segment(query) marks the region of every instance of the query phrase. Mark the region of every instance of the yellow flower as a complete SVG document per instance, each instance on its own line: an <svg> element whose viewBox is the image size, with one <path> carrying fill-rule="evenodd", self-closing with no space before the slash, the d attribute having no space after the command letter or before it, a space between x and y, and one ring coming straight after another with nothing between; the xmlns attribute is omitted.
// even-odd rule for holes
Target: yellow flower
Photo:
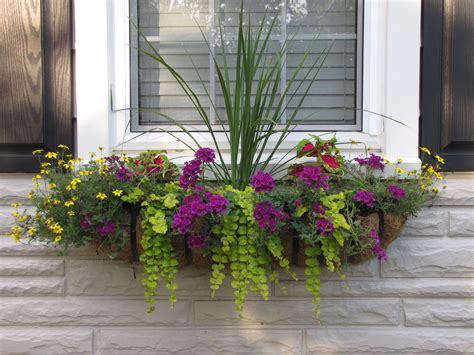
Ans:
<svg viewBox="0 0 474 355"><path fill-rule="evenodd" d="M49 171L47 170L41 169L40 172L40 174L43 174L48 175L49 173Z"/></svg>
<svg viewBox="0 0 474 355"><path fill-rule="evenodd" d="M441 164L445 164L445 160L440 156L439 155L435 155L436 160Z"/></svg>
<svg viewBox="0 0 474 355"><path fill-rule="evenodd" d="M32 179L33 181L41 179L43 177L40 175L35 175Z"/></svg>
<svg viewBox="0 0 474 355"><path fill-rule="evenodd" d="M54 199L53 202L54 205L56 205L60 204L61 201L58 199Z"/></svg>
<svg viewBox="0 0 474 355"><path fill-rule="evenodd" d="M54 240L55 242L59 242L62 238L62 236L61 235L57 235Z"/></svg>
<svg viewBox="0 0 474 355"><path fill-rule="evenodd" d="M72 198L70 198L74 201L77 201L78 199L78 197L76 196L72 196Z"/></svg>
<svg viewBox="0 0 474 355"><path fill-rule="evenodd" d="M51 163L47 162L43 162L41 165L41 167L47 167L51 166Z"/></svg>
<svg viewBox="0 0 474 355"><path fill-rule="evenodd" d="M436 194L439 193L439 189L435 188L434 189L433 187L432 192Z"/></svg>
<svg viewBox="0 0 474 355"><path fill-rule="evenodd" d="M63 232L63 228L59 225L60 224L56 222L56 223L53 224L49 226L49 228L54 234L58 234L58 235L62 233Z"/></svg>
<svg viewBox="0 0 474 355"><path fill-rule="evenodd" d="M77 184L81 182L82 181L78 178L73 178L68 186L66 186L66 190L71 191L71 190L75 190L77 188Z"/></svg>
<svg viewBox="0 0 474 355"><path fill-rule="evenodd" d="M66 201L65 201L64 205L65 207L69 207L74 205L74 201L70 200Z"/></svg>
<svg viewBox="0 0 474 355"><path fill-rule="evenodd" d="M61 144L60 145L59 143L58 148L65 150L69 150L69 147L65 145Z"/></svg>
<svg viewBox="0 0 474 355"><path fill-rule="evenodd" d="M402 164L403 162L404 161L400 158L397 158L397 164Z"/></svg>
<svg viewBox="0 0 474 355"><path fill-rule="evenodd" d="M18 219L19 222L24 222L26 221L28 217L25 215L21 215L23 216L19 216Z"/></svg>
<svg viewBox="0 0 474 355"><path fill-rule="evenodd" d="M117 189L112 192L114 196L118 196L118 197L122 195L123 194L123 190Z"/></svg>
<svg viewBox="0 0 474 355"><path fill-rule="evenodd" d="M75 212L73 211L68 211L67 214L72 217L73 216L75 215Z"/></svg>
<svg viewBox="0 0 474 355"><path fill-rule="evenodd" d="M79 173L79 175L83 176L87 176L92 174L92 172L87 170L81 170L77 173Z"/></svg>
<svg viewBox="0 0 474 355"><path fill-rule="evenodd" d="M30 236L33 236L37 231L37 229L35 228L31 228L27 230L27 234Z"/></svg>
<svg viewBox="0 0 474 355"><path fill-rule="evenodd" d="M27 198L29 199L33 199L34 198L34 194L35 193L32 192L28 193Z"/></svg>
<svg viewBox="0 0 474 355"><path fill-rule="evenodd" d="M13 203L11 203L11 207L18 207L22 205L21 203L17 202Z"/></svg>
<svg viewBox="0 0 474 355"><path fill-rule="evenodd" d="M420 147L419 149L424 152L430 155L431 155L431 153L429 149L425 147Z"/></svg>
<svg viewBox="0 0 474 355"><path fill-rule="evenodd" d="M41 185L37 182L35 182L34 181L33 186L38 187Z"/></svg>
<svg viewBox="0 0 474 355"><path fill-rule="evenodd" d="M32 154L35 155L41 154L41 153L45 151L43 149L40 149L32 151Z"/></svg>
<svg viewBox="0 0 474 355"><path fill-rule="evenodd" d="M47 158L52 159L56 159L58 155L57 154L56 152L49 152L44 156Z"/></svg>
<svg viewBox="0 0 474 355"><path fill-rule="evenodd" d="M97 199L103 200L107 198L107 195L105 193L101 192L99 192L96 196Z"/></svg>
<svg viewBox="0 0 474 355"><path fill-rule="evenodd" d="M46 186L50 189L53 189L57 187L58 186L54 183L50 183Z"/></svg>
<svg viewBox="0 0 474 355"><path fill-rule="evenodd" d="M400 173L398 174L402 174L406 172L402 169L398 167L396 169L395 167L395 172Z"/></svg>
<svg viewBox="0 0 474 355"><path fill-rule="evenodd" d="M97 163L102 164L106 162L106 159L104 158L98 158L96 161Z"/></svg>
<svg viewBox="0 0 474 355"><path fill-rule="evenodd" d="M13 212L12 211L11 216L15 217L19 217L21 215L17 212Z"/></svg>

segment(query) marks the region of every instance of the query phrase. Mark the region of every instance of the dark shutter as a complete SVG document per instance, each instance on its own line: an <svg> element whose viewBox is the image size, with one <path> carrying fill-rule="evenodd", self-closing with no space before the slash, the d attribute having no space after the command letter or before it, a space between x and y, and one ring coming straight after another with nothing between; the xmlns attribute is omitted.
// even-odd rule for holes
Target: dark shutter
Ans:
<svg viewBox="0 0 474 355"><path fill-rule="evenodd" d="M0 172L32 172L38 169L37 157L32 156L31 151L36 149L55 150L58 144L65 144L73 148L72 73L72 29L71 0L1 0L0 8L0 88Z"/></svg>
<svg viewBox="0 0 474 355"><path fill-rule="evenodd" d="M446 158L446 171L469 171L474 170L474 0L423 0L422 72L421 85L421 145L426 147Z"/></svg>

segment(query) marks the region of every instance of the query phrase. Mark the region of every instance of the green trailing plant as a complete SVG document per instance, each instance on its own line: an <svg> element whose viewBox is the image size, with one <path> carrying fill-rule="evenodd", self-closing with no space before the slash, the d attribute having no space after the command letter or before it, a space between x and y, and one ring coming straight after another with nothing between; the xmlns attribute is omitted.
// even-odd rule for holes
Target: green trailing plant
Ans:
<svg viewBox="0 0 474 355"><path fill-rule="evenodd" d="M171 222L173 213L179 202L176 196L177 188L176 184L169 183L163 186L158 185L155 190L146 200L141 203L141 225L142 229L141 238L141 245L143 249L140 259L144 266L144 270L142 283L145 288L145 299L149 306L148 312L153 312L155 308L155 301L156 291L160 278L164 279L167 288L169 292L169 302L173 306L176 301L176 290L178 286L175 280L175 276L178 271L178 262L175 250L172 243Z"/></svg>

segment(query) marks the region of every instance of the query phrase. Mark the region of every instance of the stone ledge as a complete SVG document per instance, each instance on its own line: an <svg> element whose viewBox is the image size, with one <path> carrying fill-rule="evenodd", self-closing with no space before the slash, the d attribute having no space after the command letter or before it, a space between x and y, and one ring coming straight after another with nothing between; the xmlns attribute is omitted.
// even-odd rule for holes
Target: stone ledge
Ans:
<svg viewBox="0 0 474 355"><path fill-rule="evenodd" d="M438 185L441 191L438 197L435 201L435 205L444 206L450 205L455 206L474 206L474 174L471 173L463 174L450 173L445 175L445 180L440 182ZM441 190L444 185L446 186L446 190Z"/></svg>
<svg viewBox="0 0 474 355"><path fill-rule="evenodd" d="M36 326L41 325L52 326L117 325L165 325L170 326L187 324L190 307L189 302L181 301L176 303L175 308L171 309L167 301L156 301L156 312L147 314L147 306L143 299L139 300L68 299L5 299L0 302L0 325L25 325Z"/></svg>
<svg viewBox="0 0 474 355"><path fill-rule="evenodd" d="M15 296L19 297L28 296L36 296L40 295L45 296L49 295L52 296L64 296L64 279L55 277L43 278L44 277L32 278L28 278L24 277L20 278L6 277L0 277L0 296Z"/></svg>
<svg viewBox="0 0 474 355"><path fill-rule="evenodd" d="M84 329L52 329L30 328L22 328L10 329L0 328L0 354L7 354L17 353L27 354L91 354L92 348L92 330Z"/></svg>
<svg viewBox="0 0 474 355"><path fill-rule="evenodd" d="M96 334L98 352L103 355L128 354L180 354L199 354L203 355L220 354L301 354L302 334L301 330L259 329L247 329L243 328L227 329L183 329L118 328L114 329L100 329Z"/></svg>
<svg viewBox="0 0 474 355"><path fill-rule="evenodd" d="M10 237L5 235L0 235L0 256L58 256L60 252L60 249L40 243L29 243L25 240L18 243ZM80 248L76 248L68 250L68 256L78 256L96 259L100 258L104 258L107 256L97 256L95 249L91 246L85 246Z"/></svg>
<svg viewBox="0 0 474 355"><path fill-rule="evenodd" d="M469 279L377 279L375 280L341 281L323 281L321 287L321 293L323 297L423 297L474 297L474 291L473 282ZM304 282L286 281L280 282L287 290L286 296L277 286L275 292L277 297L310 297L310 293L306 289Z"/></svg>
<svg viewBox="0 0 474 355"><path fill-rule="evenodd" d="M13 257L0 258L0 276L64 276L64 262L62 258L52 259L29 258Z"/></svg>
<svg viewBox="0 0 474 355"><path fill-rule="evenodd" d="M449 239L417 238L400 238L393 243L388 249L388 260L381 263L381 273L382 277L455 277L468 278L474 276L474 241L470 238L453 238Z"/></svg>
<svg viewBox="0 0 474 355"><path fill-rule="evenodd" d="M371 352L382 354L389 353L421 353L430 354L434 352L445 354L456 353L460 352L465 354L474 352L474 345L472 341L472 330L466 329L437 329L415 328L404 328L376 329L372 328L356 329L345 329L331 328L319 329L309 329L306 331L307 347L307 354L333 353L358 353L365 354Z"/></svg>
<svg viewBox="0 0 474 355"><path fill-rule="evenodd" d="M474 209L469 209L467 210L454 210L449 212L449 236L454 237L474 237Z"/></svg>
<svg viewBox="0 0 474 355"><path fill-rule="evenodd" d="M474 304L472 299L457 300L449 299L442 300L424 299L419 299L415 300L411 299L402 301L406 320L406 326L442 327L473 327L474 325Z"/></svg>
<svg viewBox="0 0 474 355"><path fill-rule="evenodd" d="M31 203L27 198L28 193L33 189L31 178L35 175L33 174L24 174L20 173L16 174L11 173L9 174L0 174L0 205L9 205L14 202L20 202L24 204Z"/></svg>
<svg viewBox="0 0 474 355"><path fill-rule="evenodd" d="M234 303L230 301L194 301L195 324L204 325L213 325L234 324L238 322L243 325L253 324L266 325L313 325L317 323L313 311L313 305L311 301L305 300L292 301L288 300L272 301L249 301L245 303L243 317L240 321L234 309ZM321 303L321 324L326 325L365 325L369 324L388 325L397 325L399 321L399 310L400 302L396 299L323 299Z"/></svg>
<svg viewBox="0 0 474 355"><path fill-rule="evenodd" d="M448 231L448 210L445 210L433 208L424 208L418 215L417 217L412 217L408 219L402 231L402 236L442 236L447 235Z"/></svg>

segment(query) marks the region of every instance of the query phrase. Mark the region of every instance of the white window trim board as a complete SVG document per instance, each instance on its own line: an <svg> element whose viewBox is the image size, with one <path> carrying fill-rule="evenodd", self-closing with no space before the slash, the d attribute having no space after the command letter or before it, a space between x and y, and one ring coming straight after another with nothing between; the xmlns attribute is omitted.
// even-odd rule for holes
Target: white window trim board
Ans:
<svg viewBox="0 0 474 355"><path fill-rule="evenodd" d="M154 133L144 134L124 132L130 113L125 109L130 106L130 77L128 0L82 0L75 2L77 123L77 144L79 156L87 156L89 151L96 151L98 145L103 145L108 152L122 149L131 154L148 149L165 149L173 156L192 155L186 146L167 134ZM364 0L363 109L396 118L407 127L367 112L363 112L363 132L336 132L337 139L345 141L352 139L363 142L369 147L393 160L399 157L410 163L418 164L419 74L420 66L421 0ZM285 147L290 148L310 132L294 132L285 142ZM200 145L212 145L209 135L198 133ZM119 144L132 138L136 138L123 146Z"/></svg>

